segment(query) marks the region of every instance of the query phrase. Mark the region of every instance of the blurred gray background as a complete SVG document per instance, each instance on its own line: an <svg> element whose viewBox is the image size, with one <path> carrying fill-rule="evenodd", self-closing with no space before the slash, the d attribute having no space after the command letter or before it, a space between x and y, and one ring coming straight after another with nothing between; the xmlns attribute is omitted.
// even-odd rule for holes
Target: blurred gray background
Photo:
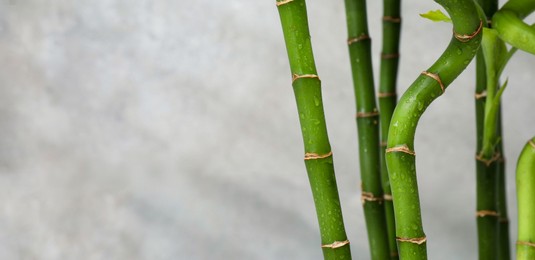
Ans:
<svg viewBox="0 0 535 260"><path fill-rule="evenodd" d="M318 227L303 161L303 150L288 63L275 1L202 0L192 1L105 0L77 1L0 0L0 259L321 259ZM476 259L474 144L474 70L472 65L432 106L421 119L416 137L417 163L424 221L430 259ZM360 199L355 110L347 48L343 1L308 0L311 32L318 70L323 82L324 103L345 221L354 259L370 259ZM535 132L534 57L518 52L504 73L509 79L509 87L504 94L504 124L512 241L516 236L516 206L514 194L514 169L520 149ZM400 93L441 54L451 36L451 25L424 20L417 15L440 7L432 1L404 1L399 84ZM381 38L382 1L369 1L368 12L377 75Z"/></svg>

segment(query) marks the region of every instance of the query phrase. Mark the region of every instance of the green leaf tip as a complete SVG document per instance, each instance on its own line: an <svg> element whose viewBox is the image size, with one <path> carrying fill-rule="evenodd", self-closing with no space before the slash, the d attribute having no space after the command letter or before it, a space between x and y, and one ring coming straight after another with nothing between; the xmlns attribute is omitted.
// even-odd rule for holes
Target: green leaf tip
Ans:
<svg viewBox="0 0 535 260"><path fill-rule="evenodd" d="M432 10L424 14L420 14L421 17L428 19L435 22L443 22L452 23L452 21L450 17L449 17L440 10Z"/></svg>

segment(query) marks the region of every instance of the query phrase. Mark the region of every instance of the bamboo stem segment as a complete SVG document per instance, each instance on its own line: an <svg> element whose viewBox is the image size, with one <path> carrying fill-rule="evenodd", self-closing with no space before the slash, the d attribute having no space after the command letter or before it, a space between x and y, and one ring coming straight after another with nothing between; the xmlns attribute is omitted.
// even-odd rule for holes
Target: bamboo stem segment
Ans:
<svg viewBox="0 0 535 260"><path fill-rule="evenodd" d="M390 259L394 260L399 259L395 229L395 221L393 203L391 194L391 190L385 158L389 125L396 104L397 98L396 91L399 60L399 48L401 28L401 0L383 0L383 21L382 32L383 38L382 45L380 69L379 91L378 95L381 114L380 120L381 142L380 148L381 176L382 188L384 192L385 203L384 203L388 232L388 239L390 251Z"/></svg>
<svg viewBox="0 0 535 260"><path fill-rule="evenodd" d="M420 75L404 94L395 109L391 121L387 141L389 149L406 146L406 150L414 153L414 140L416 128L419 119L431 102L443 93L441 85L445 88L466 68L478 49L481 39L481 20L477 15L477 10L475 4L472 0L461 0L457 1L437 0L436 2L443 6L450 15L453 23L454 31L462 35L475 35L466 41L461 41L453 36L451 41L444 53L427 71L440 76L440 81L426 75ZM386 152L386 159L391 185L395 212L396 226L396 236L406 239L416 239L422 243L398 243L400 258L406 260L420 259L427 259L426 240L419 240L425 236L422 224L420 205L416 175L415 155L405 152Z"/></svg>
<svg viewBox="0 0 535 260"><path fill-rule="evenodd" d="M371 53L371 40L368 32L366 0L345 0L345 4L348 34L348 43L356 103L359 153L360 169L360 174L362 182L362 190L363 206L371 255L371 259L376 260L390 259L390 254L385 211L383 200L383 192L381 184L379 149L379 128L378 111L376 106Z"/></svg>
<svg viewBox="0 0 535 260"><path fill-rule="evenodd" d="M305 152L305 163L315 205L320 231L323 255L325 260L346 259L351 259L350 249L345 230L334 170L332 154L327 132L322 101L321 82L317 74L310 38L305 0L285 0L276 2L278 8L291 70L293 88L296 100L303 139Z"/></svg>
<svg viewBox="0 0 535 260"><path fill-rule="evenodd" d="M517 260L522 260L535 259L535 203L534 205L535 197L535 137L533 137L524 147L519 157L516 174L517 197L518 205L518 240L516 245L517 253Z"/></svg>

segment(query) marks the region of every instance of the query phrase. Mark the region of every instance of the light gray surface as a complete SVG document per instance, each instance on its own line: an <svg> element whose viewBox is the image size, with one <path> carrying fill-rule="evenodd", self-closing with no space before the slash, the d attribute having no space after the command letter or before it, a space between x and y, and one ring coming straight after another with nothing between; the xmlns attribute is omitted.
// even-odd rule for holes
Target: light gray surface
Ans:
<svg viewBox="0 0 535 260"><path fill-rule="evenodd" d="M74 1L0 0L0 220L0 259L321 259L318 229L302 158L303 151L284 43L274 1L178 1L110 0ZM476 259L474 154L473 65L432 105L421 119L416 138L417 162L424 221L430 259ZM369 259L360 200L354 102L347 50L343 1L310 1L308 5L311 31L318 70L323 82L324 102L345 220L354 259ZM535 58L519 53L504 74L510 78L509 88L504 95L504 116L509 198L513 241L516 235L514 187L514 168L518 154L525 141L535 133L535 94L533 90ZM439 7L431 1L407 1L404 5L401 66L399 79L401 92L441 54L451 35L451 25L433 23L420 18L418 14ZM374 43L374 58L379 57L381 2L369 1L370 30Z"/></svg>

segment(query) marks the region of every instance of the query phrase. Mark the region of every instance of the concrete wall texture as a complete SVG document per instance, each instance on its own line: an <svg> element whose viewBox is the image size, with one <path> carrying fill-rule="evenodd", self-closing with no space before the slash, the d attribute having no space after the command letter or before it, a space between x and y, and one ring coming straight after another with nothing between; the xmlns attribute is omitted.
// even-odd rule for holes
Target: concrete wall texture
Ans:
<svg viewBox="0 0 535 260"><path fill-rule="evenodd" d="M302 158L303 150L284 42L274 1L203 0L193 1L104 0L82 1L58 0L0 0L0 259L321 259L318 226ZM445 94L433 103L420 121L416 139L417 161L424 225L428 238L428 250L431 259L476 259L475 190L474 78L473 62L467 71L455 81ZM318 70L322 79L324 103L345 220L354 259L370 259L360 200L355 110L347 49L343 1L310 1L308 5L311 32ZM514 193L514 173L517 157L523 145L534 133L535 94L533 90L535 57L519 52L503 74L509 78L509 87L504 95L504 124L512 237L516 236L516 207ZM405 1L404 7L399 84L400 93L439 56L451 37L451 25L424 20L417 15L440 7L432 1ZM381 1L369 1L369 18L374 54L374 67L377 74L381 39Z"/></svg>

